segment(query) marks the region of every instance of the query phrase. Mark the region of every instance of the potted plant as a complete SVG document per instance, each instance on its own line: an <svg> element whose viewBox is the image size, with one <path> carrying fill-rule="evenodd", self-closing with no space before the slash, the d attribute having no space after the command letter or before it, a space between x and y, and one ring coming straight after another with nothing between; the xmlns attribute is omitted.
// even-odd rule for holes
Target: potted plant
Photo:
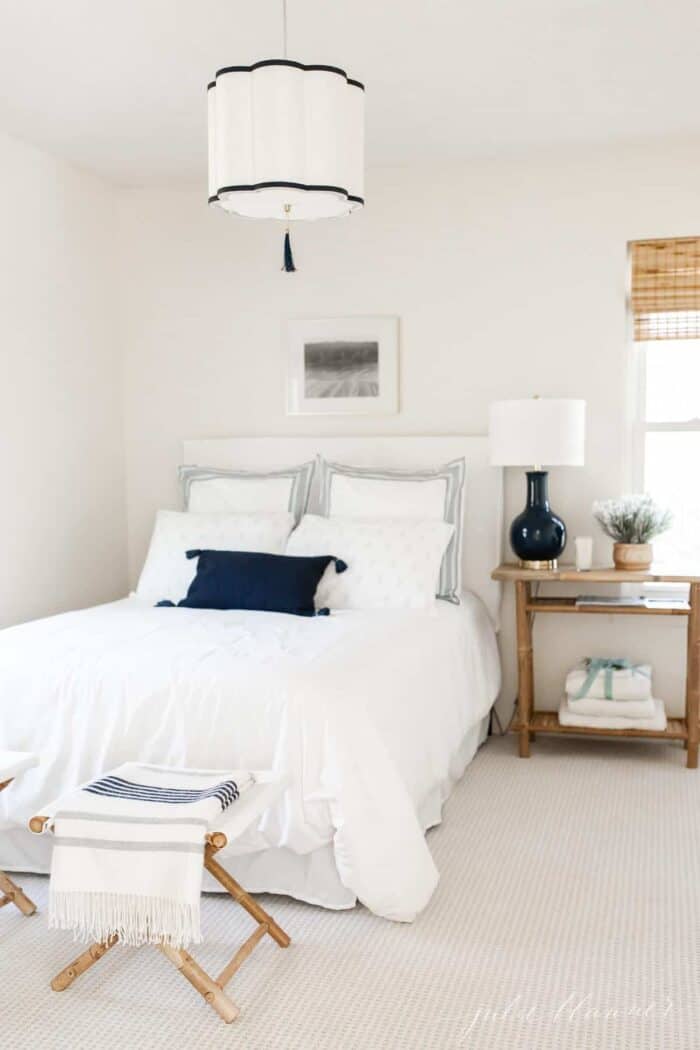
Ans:
<svg viewBox="0 0 700 1050"><path fill-rule="evenodd" d="M630 571L643 571L650 568L653 558L652 539L667 530L672 522L672 515L670 511L659 506L648 495L629 495L621 498L595 502L593 508L594 517L605 533L614 540L613 557L615 568Z"/></svg>

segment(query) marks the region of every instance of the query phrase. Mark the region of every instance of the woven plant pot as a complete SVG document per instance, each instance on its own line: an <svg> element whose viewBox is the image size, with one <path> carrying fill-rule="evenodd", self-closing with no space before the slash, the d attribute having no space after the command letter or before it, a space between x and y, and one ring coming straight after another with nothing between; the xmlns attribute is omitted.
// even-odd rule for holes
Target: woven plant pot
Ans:
<svg viewBox="0 0 700 1050"><path fill-rule="evenodd" d="M613 557L615 569L626 571L644 571L650 568L653 558L653 548L652 544L615 543L613 547Z"/></svg>

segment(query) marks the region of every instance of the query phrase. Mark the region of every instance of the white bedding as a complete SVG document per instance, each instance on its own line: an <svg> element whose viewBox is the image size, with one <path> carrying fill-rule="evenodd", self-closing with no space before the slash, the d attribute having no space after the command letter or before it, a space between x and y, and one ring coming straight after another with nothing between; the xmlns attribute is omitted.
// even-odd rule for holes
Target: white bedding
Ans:
<svg viewBox="0 0 700 1050"><path fill-rule="evenodd" d="M290 774L291 786L283 801L227 853L250 863L249 889L283 892L331 906L349 906L357 897L377 915L410 922L428 903L439 878L422 831L439 818L439 806L475 749L477 729L498 693L500 674L495 635L483 605L470 594L459 607L438 601L434 610L342 611L321 619L267 613L154 608L137 597L0 631L0 748L38 752L42 761L0 796L0 815L18 827L67 789L127 760L203 768L271 768ZM47 841L18 830L0 835L0 868L45 868L47 857L28 865L29 839L44 847Z"/></svg>

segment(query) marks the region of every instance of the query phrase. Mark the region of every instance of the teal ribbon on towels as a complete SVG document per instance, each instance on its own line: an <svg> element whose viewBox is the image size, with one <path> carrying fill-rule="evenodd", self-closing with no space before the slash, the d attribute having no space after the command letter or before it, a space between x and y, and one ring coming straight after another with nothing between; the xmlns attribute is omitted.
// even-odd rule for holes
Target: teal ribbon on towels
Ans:
<svg viewBox="0 0 700 1050"><path fill-rule="evenodd" d="M604 673L604 689L605 699L613 700L613 672L621 670L631 670L633 674L638 674L648 678L648 673L642 670L640 665L634 665L629 660L622 658L586 658L585 663L587 670L587 675L581 687L574 698L581 699L587 696L593 683L600 673Z"/></svg>

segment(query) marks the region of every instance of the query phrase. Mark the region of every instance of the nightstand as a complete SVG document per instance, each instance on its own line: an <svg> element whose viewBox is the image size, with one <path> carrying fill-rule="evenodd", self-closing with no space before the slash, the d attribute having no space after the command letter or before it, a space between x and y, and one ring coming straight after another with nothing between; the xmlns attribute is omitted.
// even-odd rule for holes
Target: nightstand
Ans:
<svg viewBox="0 0 700 1050"><path fill-rule="evenodd" d="M643 572L620 571L613 568L597 568L586 571L564 566L557 569L530 570L506 562L493 571L492 579L515 584L518 670L518 718L513 730L519 734L519 755L524 758L529 757L531 739L535 733L608 736L682 741L687 750L687 768L696 769L698 764L700 689L700 574L678 573L651 570ZM534 615L540 613L586 615L597 614L612 615L687 616L687 646L685 718L668 718L666 730L626 729L610 729L561 725L557 713L536 710L534 700L532 626ZM690 586L689 604L657 605L649 608L632 605L577 606L575 597L540 597L533 594L532 584L538 582L580 584L588 594L592 583L684 583Z"/></svg>

